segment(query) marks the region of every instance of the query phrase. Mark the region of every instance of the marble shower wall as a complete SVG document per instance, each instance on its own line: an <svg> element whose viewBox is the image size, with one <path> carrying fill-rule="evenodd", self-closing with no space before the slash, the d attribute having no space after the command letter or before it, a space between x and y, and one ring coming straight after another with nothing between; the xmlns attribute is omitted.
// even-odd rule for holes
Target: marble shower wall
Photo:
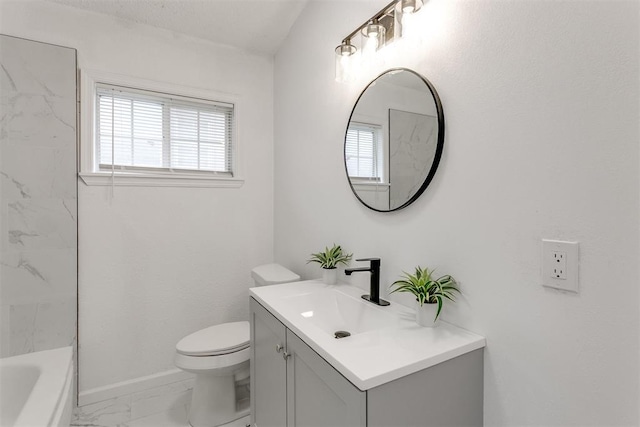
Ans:
<svg viewBox="0 0 640 427"><path fill-rule="evenodd" d="M4 357L76 344L77 316L77 178L76 141L76 50L8 36L0 35L0 206L1 212L0 235L2 240L0 255L0 356Z"/></svg>
<svg viewBox="0 0 640 427"><path fill-rule="evenodd" d="M391 184L389 205L390 209L395 209L405 203L412 195L416 193L425 180L430 170L426 165L432 165L434 160L437 147L438 127L437 117L428 115L389 109L389 150L390 162L389 179Z"/></svg>

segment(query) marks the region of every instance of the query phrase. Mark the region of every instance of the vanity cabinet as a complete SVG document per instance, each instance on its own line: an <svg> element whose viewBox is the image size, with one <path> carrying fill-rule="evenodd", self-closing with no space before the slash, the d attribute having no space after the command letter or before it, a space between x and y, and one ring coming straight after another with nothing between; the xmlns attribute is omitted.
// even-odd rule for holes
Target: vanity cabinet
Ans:
<svg viewBox="0 0 640 427"><path fill-rule="evenodd" d="M284 350L286 345L286 327L251 298L250 303L251 310L250 321L251 335L250 344L250 360L251 418L253 426L270 427L283 427L287 425L287 419L286 408L287 404L286 387L287 368Z"/></svg>
<svg viewBox="0 0 640 427"><path fill-rule="evenodd" d="M356 388L304 342L289 330L255 300L251 298L251 379L252 401L251 422L254 427L332 426L357 427L366 425L366 393Z"/></svg>
<svg viewBox="0 0 640 427"><path fill-rule="evenodd" d="M292 332L287 329L287 349L289 356L287 360L287 426L323 427L330 426L366 427L366 392L361 391L354 386L313 350Z"/></svg>
<svg viewBox="0 0 640 427"><path fill-rule="evenodd" d="M483 349L477 349L364 391L360 390L259 303L254 298L250 298L251 340L251 427L330 427L449 426L483 426Z"/></svg>

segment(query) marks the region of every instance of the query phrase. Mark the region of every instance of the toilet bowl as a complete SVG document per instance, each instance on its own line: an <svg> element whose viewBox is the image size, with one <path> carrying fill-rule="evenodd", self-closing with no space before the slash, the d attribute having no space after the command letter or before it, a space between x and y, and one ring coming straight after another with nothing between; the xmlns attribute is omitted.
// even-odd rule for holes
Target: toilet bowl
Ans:
<svg viewBox="0 0 640 427"><path fill-rule="evenodd" d="M242 417L249 413L248 406L239 411L236 404L235 389L236 378L246 378L249 373L249 321L220 324L198 331L182 339L176 346L175 364L179 368L196 375L189 414L189 423L195 427L209 427L218 426Z"/></svg>
<svg viewBox="0 0 640 427"><path fill-rule="evenodd" d="M247 382L249 376L250 338L250 328L248 320L215 325L195 332L180 340L176 346L175 365L182 370L195 374L195 382L188 417L189 424L194 427L217 427L250 414L248 402L241 402L236 394L236 385ZM268 264L254 268L251 272L257 286L285 283L300 280L298 275L277 264Z"/></svg>

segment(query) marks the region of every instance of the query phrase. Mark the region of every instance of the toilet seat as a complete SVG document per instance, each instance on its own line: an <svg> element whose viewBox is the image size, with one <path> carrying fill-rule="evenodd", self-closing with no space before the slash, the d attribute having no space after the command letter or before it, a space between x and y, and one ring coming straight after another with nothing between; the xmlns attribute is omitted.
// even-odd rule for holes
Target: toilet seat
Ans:
<svg viewBox="0 0 640 427"><path fill-rule="evenodd" d="M210 375L219 376L233 374L238 372L244 369L248 370L249 366L250 352L250 347L236 352L215 356L189 356L175 352L174 361L176 366L188 372L196 373L204 373Z"/></svg>
<svg viewBox="0 0 640 427"><path fill-rule="evenodd" d="M250 355L250 326L248 321L221 324L206 328L191 334L181 340L176 346L175 364L180 368L192 372L211 371L210 375L227 375L241 369L248 369L248 363Z"/></svg>
<svg viewBox="0 0 640 427"><path fill-rule="evenodd" d="M221 324L213 326L200 330L185 337L177 343L176 349L179 354L192 357L196 357L219 356L239 352L249 347L250 333L249 321L241 321Z"/></svg>

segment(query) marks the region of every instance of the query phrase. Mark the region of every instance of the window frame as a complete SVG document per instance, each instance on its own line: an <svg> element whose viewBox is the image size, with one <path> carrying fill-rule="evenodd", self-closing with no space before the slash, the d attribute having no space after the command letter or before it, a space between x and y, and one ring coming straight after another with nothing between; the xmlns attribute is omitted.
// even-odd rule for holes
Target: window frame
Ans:
<svg viewBox="0 0 640 427"><path fill-rule="evenodd" d="M211 187L241 187L244 183L241 166L241 136L239 129L241 105L239 96L202 89L91 70L81 70L80 117L81 128L79 146L80 155L79 174L85 185L148 186ZM132 168L128 170L100 170L97 157L96 137L97 109L97 88L99 84L130 88L134 91L144 91L155 92L161 95L200 99L205 103L219 103L232 104L234 116L232 126L231 163L232 177L227 173L218 173L205 171L189 170L164 171L151 168Z"/></svg>
<svg viewBox="0 0 640 427"><path fill-rule="evenodd" d="M374 138L374 147L372 147L374 152L372 161L374 162L377 173L377 177L365 177L348 175L348 167L347 170L347 175L352 184L365 185L384 185L386 182L386 175L384 166L385 162L384 142L384 130L382 125L368 121L358 120L359 121L352 120L347 127L347 135L353 124L355 130L358 131L366 129L372 129Z"/></svg>

